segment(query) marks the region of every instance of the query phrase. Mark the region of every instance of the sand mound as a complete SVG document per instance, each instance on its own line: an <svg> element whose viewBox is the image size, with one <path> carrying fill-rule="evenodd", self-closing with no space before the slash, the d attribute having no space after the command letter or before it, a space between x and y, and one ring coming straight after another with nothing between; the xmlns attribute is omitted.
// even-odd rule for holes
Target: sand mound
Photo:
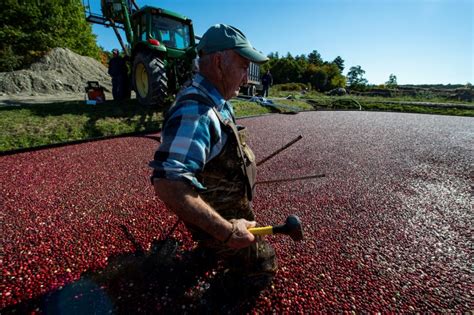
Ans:
<svg viewBox="0 0 474 315"><path fill-rule="evenodd" d="M111 91L111 79L107 72L107 68L95 59L88 57L81 56L65 48L55 48L27 69L17 71L0 73L0 93L12 95L28 95L47 94L51 95L84 93L84 89L86 85L87 81L98 81L107 91Z"/></svg>

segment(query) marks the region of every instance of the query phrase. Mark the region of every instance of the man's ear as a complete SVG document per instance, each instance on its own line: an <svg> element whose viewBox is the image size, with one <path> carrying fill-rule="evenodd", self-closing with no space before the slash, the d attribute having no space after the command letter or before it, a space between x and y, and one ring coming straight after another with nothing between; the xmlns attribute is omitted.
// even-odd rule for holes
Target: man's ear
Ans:
<svg viewBox="0 0 474 315"><path fill-rule="evenodd" d="M222 78L223 72L222 65L223 57L222 53L217 53L212 57L216 58L214 60L215 66L216 64L216 69L218 69L218 73L220 78Z"/></svg>

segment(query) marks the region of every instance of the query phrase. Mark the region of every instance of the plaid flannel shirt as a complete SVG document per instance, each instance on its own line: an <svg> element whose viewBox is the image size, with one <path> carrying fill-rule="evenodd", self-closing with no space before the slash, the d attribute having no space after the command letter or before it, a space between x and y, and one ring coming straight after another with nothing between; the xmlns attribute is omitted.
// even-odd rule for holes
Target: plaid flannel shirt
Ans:
<svg viewBox="0 0 474 315"><path fill-rule="evenodd" d="M207 189L196 179L196 174L203 170L205 164L220 153L226 142L228 135L222 131L219 120L210 106L193 100L185 100L174 105L170 110L171 115L167 119L161 133L161 143L155 153L154 158L149 165L154 169L152 178L164 178L172 180L180 180L188 182L198 189ZM225 119L233 119L234 115L233 109L230 103L225 101L215 87L200 74L195 74L192 85L178 94L177 98L187 94L199 94L213 100L217 109Z"/></svg>

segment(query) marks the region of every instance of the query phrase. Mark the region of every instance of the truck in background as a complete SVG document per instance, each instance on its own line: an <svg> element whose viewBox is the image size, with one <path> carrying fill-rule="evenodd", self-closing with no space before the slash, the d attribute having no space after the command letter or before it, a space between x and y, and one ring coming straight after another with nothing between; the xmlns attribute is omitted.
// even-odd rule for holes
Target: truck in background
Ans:
<svg viewBox="0 0 474 315"><path fill-rule="evenodd" d="M253 96L262 95L263 89L263 85L261 84L260 75L260 69L259 65L252 62L251 62L248 69L248 81L247 85L241 87L240 89L240 93L247 96Z"/></svg>

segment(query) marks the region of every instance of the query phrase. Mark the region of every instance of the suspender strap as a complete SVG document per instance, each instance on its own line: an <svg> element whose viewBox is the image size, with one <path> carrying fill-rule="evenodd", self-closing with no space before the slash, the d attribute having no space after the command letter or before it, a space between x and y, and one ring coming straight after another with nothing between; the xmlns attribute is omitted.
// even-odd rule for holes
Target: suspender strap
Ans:
<svg viewBox="0 0 474 315"><path fill-rule="evenodd" d="M177 104L182 102L191 100L211 107L214 112L222 125L227 127L231 129L237 142L238 146L238 150L237 152L242 162L241 167L243 173L246 178L247 194L248 199L252 201L253 194L254 178L255 173L247 169L247 165L246 156L243 151L238 130L235 121L228 119L224 119L221 113L217 110L215 102L209 97L199 94L194 93L190 93L182 96L177 99L174 105L167 114L164 123L171 115L174 112L173 107L177 109ZM254 174L249 174L249 172Z"/></svg>
<svg viewBox="0 0 474 315"><path fill-rule="evenodd" d="M247 165L246 156L243 151L242 147L243 148L237 128L236 124L228 119L224 119L219 111L213 106L213 110L221 123L225 126L230 127L237 141L238 147L238 153L240 157L242 162L241 167L246 179L247 192L247 196L250 201L253 199L253 193L255 177L255 172L251 172L247 167L252 167ZM248 173L250 172L254 175Z"/></svg>

